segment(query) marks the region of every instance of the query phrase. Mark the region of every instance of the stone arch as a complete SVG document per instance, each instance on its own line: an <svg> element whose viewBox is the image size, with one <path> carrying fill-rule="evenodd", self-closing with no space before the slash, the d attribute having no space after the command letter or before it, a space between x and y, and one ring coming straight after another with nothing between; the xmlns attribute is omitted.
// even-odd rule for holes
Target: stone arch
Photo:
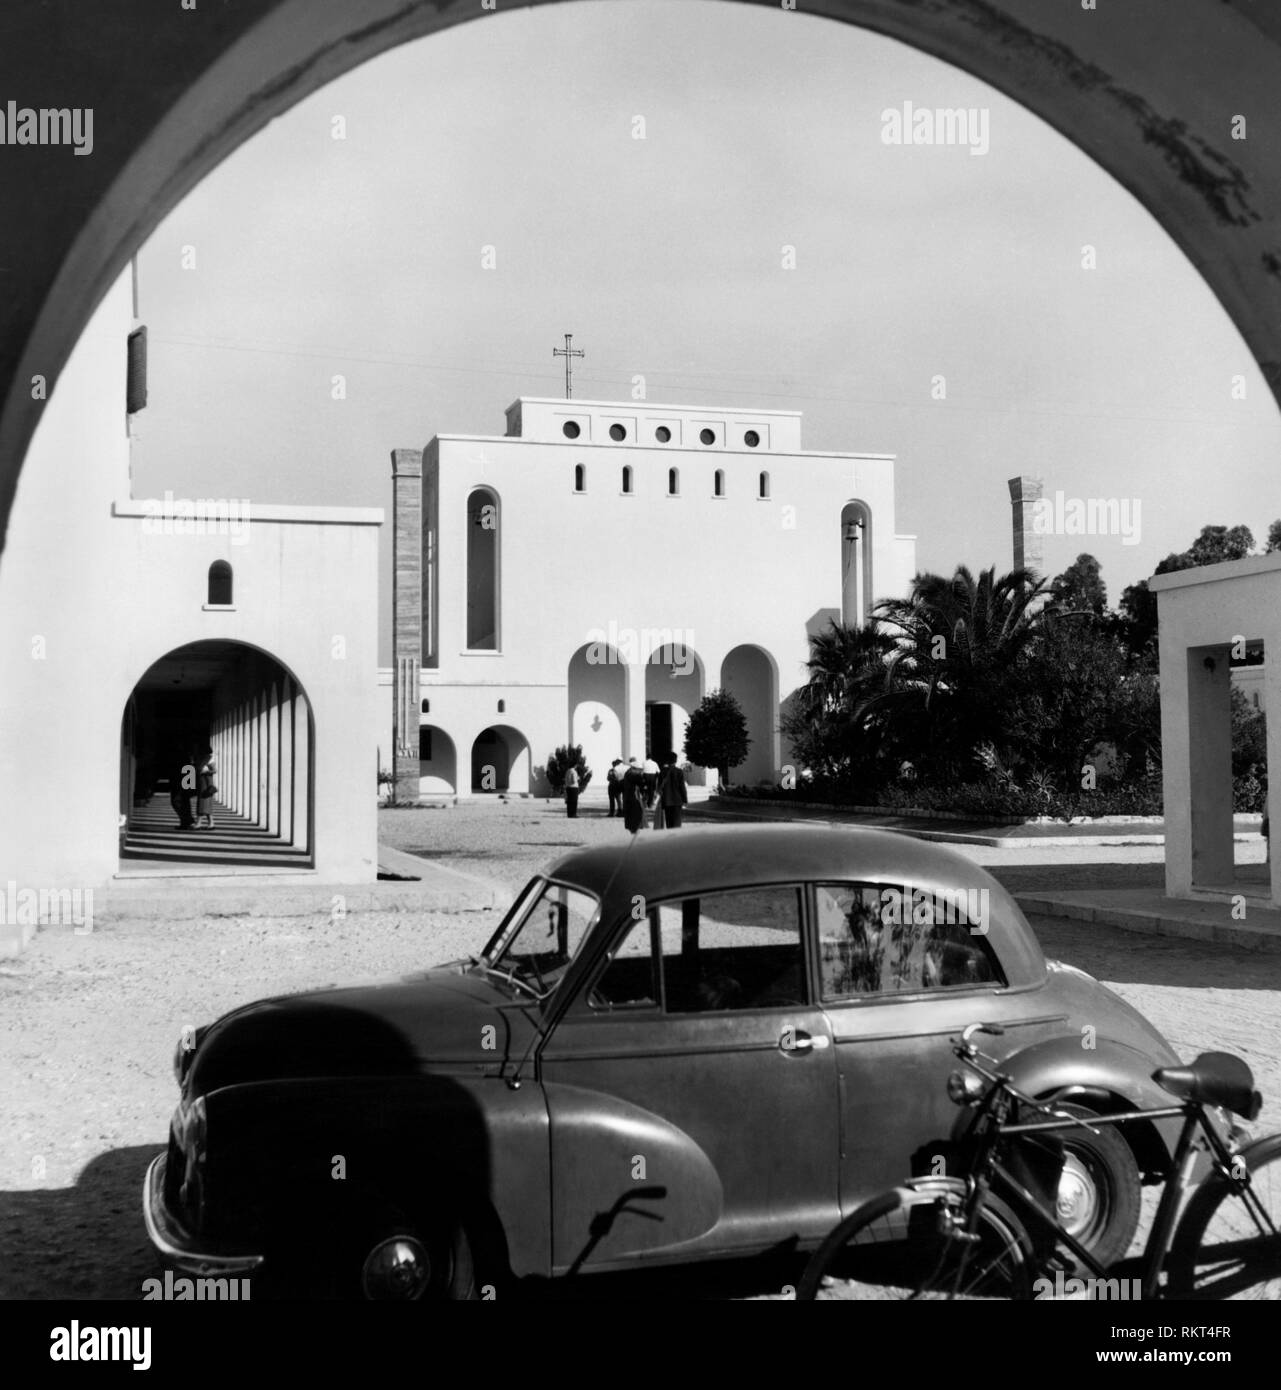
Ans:
<svg viewBox="0 0 1281 1390"><path fill-rule="evenodd" d="M776 780L780 765L779 732L779 703L777 663L768 651L759 645L747 643L736 646L725 656L721 668L721 687L735 696L745 715L750 743L746 761L730 773L730 781L746 784Z"/></svg>
<svg viewBox="0 0 1281 1390"><path fill-rule="evenodd" d="M511 726L499 724L488 726L477 734L471 745L471 791L478 794L503 793L526 795L530 792L531 770L531 753L529 741L523 733Z"/></svg>
<svg viewBox="0 0 1281 1390"><path fill-rule="evenodd" d="M122 874L156 871L169 863L285 868L315 867L314 808L315 729L311 703L293 672L271 653L246 642L206 638L171 649L145 667L126 700L121 749ZM216 790L212 829L196 831L180 827L198 808L182 794L195 789L194 780L206 755L213 755Z"/></svg>
<svg viewBox="0 0 1281 1390"><path fill-rule="evenodd" d="M29 387L35 374L54 381L86 321L139 245L202 178L268 122L335 78L382 52L468 18L502 23L476 5L468 14L395 0L367 0L358 8L306 0L252 0L194 28L176 6L167 24L119 27L110 8L76 7L79 46L102 57L77 88L80 104L122 113L92 159L68 159L55 188L48 184L40 161L11 161L5 171L13 204L42 210L39 236L20 218L0 227L0 262L11 268L11 295L0 336L0 550L26 448L42 408ZM1109 172L1151 212L1206 279L1246 340L1275 396L1281 393L1281 273L1275 251L1281 229L1281 177L1267 140L1232 142L1224 114L1240 109L1242 92L1281 90L1281 14L1218 0L1184 0L1178 28L1165 27L1153 43L1147 8L1113 16L1112 48L1075 6L1038 5L1030 14L1025 0L988 0L980 12L963 0L920 6L872 0L819 0L822 15L889 35L986 81L1046 121ZM55 87L63 56L48 41L44 8L13 17L0 66L9 90ZM1168 72L1181 66L1198 71L1198 83L1181 87L1179 111L1170 110Z"/></svg>
<svg viewBox="0 0 1281 1390"><path fill-rule="evenodd" d="M595 785L603 786L605 775L614 760L626 752L628 664L615 646L602 641L585 643L572 654L567 665L567 724L569 744L581 746Z"/></svg>
<svg viewBox="0 0 1281 1390"><path fill-rule="evenodd" d="M679 634L671 634L675 640L655 646L646 657L645 684L646 726L646 751L661 763L663 751L673 750L682 766L686 761L684 753L685 731L690 717L706 693L705 664L695 649L679 638ZM687 779L690 785L706 785L707 769L693 767Z"/></svg>
<svg viewBox="0 0 1281 1390"><path fill-rule="evenodd" d="M419 793L422 797L445 795L453 796L458 794L457 750L453 739L441 726L426 719L421 719L419 726Z"/></svg>

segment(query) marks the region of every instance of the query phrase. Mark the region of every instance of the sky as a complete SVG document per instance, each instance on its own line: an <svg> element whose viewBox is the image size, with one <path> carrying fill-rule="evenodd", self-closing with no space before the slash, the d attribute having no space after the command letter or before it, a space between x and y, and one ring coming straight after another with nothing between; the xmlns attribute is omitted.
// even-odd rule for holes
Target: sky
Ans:
<svg viewBox="0 0 1281 1390"><path fill-rule="evenodd" d="M562 395L564 367L551 351L574 333L576 398L628 401L640 375L648 402L803 411L804 448L897 455L897 531L915 535L922 570L1012 566L1007 478L1029 473L1068 498L1138 501L1139 536L1047 536L1044 569L1053 576L1085 550L1099 558L1110 601L1208 524L1250 525L1260 546L1281 508L1281 417L1243 340L1187 259L1135 199L1061 135L984 83L891 39L802 13L702 0L582 0L490 15L377 57L279 117L204 180L160 226L139 254L139 312L149 331L149 408L139 417L132 464L135 496L247 497L252 502L383 506L381 652L390 659L390 452L444 433L504 433L503 409L519 395ZM987 113L987 146L886 144L884 112L958 106Z"/></svg>

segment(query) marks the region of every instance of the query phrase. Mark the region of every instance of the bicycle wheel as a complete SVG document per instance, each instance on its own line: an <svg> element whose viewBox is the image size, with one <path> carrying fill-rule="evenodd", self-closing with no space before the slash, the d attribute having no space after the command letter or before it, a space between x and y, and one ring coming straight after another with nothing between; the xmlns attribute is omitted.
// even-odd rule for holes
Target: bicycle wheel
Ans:
<svg viewBox="0 0 1281 1390"><path fill-rule="evenodd" d="M1167 1281L1163 1296L1174 1299L1281 1299L1281 1135L1274 1135L1248 1144L1241 1152L1250 1177L1250 1188L1262 1210L1252 1212L1231 1181L1216 1172L1195 1191L1179 1224L1166 1262Z"/></svg>
<svg viewBox="0 0 1281 1390"><path fill-rule="evenodd" d="M977 1242L961 1240L940 1222L941 1209L960 1216L967 1189L960 1178L920 1178L868 1200L837 1225L811 1258L798 1287L797 1301L812 1301L819 1296L863 1300L979 1298L1027 1299L1033 1296L1029 1244L1015 1215L1003 1201L989 1195L979 1222Z"/></svg>

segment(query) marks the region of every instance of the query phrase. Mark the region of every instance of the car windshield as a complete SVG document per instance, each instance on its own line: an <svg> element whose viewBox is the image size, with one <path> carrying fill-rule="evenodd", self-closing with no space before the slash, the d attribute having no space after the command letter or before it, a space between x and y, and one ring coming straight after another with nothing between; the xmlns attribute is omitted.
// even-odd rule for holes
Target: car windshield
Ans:
<svg viewBox="0 0 1281 1390"><path fill-rule="evenodd" d="M505 978L515 987L541 1000L547 997L560 982L594 922L599 905L597 899L579 888L537 879L526 888L508 918L488 946L481 963L488 973Z"/></svg>

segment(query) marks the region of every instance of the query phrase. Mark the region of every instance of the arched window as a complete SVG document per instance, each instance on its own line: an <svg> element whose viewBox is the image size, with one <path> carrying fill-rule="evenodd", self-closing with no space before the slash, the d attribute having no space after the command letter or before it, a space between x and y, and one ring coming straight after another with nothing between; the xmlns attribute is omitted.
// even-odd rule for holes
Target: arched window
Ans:
<svg viewBox="0 0 1281 1390"><path fill-rule="evenodd" d="M633 471L631 465L625 465L622 470L622 492L625 494L631 494L633 490Z"/></svg>
<svg viewBox="0 0 1281 1390"><path fill-rule="evenodd" d="M421 713L430 713L430 699L423 699L421 702Z"/></svg>
<svg viewBox="0 0 1281 1390"><path fill-rule="evenodd" d="M574 471L574 491L577 493L585 492L585 465L581 464L575 464Z"/></svg>
<svg viewBox="0 0 1281 1390"><path fill-rule="evenodd" d="M208 605L230 606L233 601L233 570L228 562L219 560L212 563L208 572L207 601Z"/></svg>
<svg viewBox="0 0 1281 1390"><path fill-rule="evenodd" d="M758 494L760 499L768 499L770 495L770 479L768 471L762 471L759 475L759 490Z"/></svg>
<svg viewBox="0 0 1281 1390"><path fill-rule="evenodd" d="M714 475L714 497L725 497L725 484L724 471L720 469L716 469Z"/></svg>
<svg viewBox="0 0 1281 1390"><path fill-rule="evenodd" d="M669 469L668 476L668 495L675 496L679 494L679 470L674 467Z"/></svg>
<svg viewBox="0 0 1281 1390"><path fill-rule="evenodd" d="M478 488L469 495L467 507L467 649L495 651L499 649L500 584L499 503L496 493L487 488Z"/></svg>
<svg viewBox="0 0 1281 1390"><path fill-rule="evenodd" d="M501 714L505 712L505 699L499 699L497 702L497 712Z"/></svg>
<svg viewBox="0 0 1281 1390"><path fill-rule="evenodd" d="M841 513L842 575L842 623L848 627L861 626L868 622L871 615L873 588L873 518L869 507L859 499L846 504Z"/></svg>

